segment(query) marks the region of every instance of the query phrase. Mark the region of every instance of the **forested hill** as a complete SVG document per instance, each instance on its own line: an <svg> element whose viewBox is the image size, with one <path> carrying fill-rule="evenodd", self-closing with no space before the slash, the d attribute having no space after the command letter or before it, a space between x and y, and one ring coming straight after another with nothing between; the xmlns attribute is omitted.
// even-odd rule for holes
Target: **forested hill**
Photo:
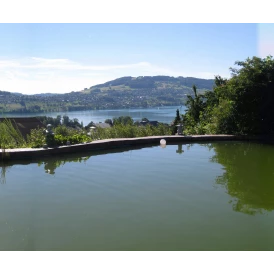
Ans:
<svg viewBox="0 0 274 274"><path fill-rule="evenodd" d="M139 108L181 105L185 103L187 95L192 93L192 86L196 84L198 93L203 93L207 90L212 90L214 83L213 79L208 80L204 79L188 77L150 76L140 77L123 77L98 85L78 91L62 94L52 94L48 93L32 95L25 95L18 93L13 93L0 91L0 112L5 113L39 113L55 111L69 111L82 110L105 109L132 108Z"/></svg>
<svg viewBox="0 0 274 274"><path fill-rule="evenodd" d="M203 79L191 77L181 77L159 76L142 76L136 77L126 76L128 77L123 77L101 84L90 87L89 90L103 89L102 90L113 88L111 89L140 89L147 88L154 89L177 88L187 87L192 88L193 85L196 85L200 89L212 90L214 83L214 79Z"/></svg>

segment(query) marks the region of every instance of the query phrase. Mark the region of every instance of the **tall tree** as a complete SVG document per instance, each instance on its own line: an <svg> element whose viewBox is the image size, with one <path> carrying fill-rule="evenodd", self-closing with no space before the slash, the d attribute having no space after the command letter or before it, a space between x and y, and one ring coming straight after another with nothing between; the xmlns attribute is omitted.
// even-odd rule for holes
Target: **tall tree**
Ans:
<svg viewBox="0 0 274 274"><path fill-rule="evenodd" d="M272 55L265 58L253 57L252 59L248 58L244 61L239 61L235 62L236 68L230 68L232 76L229 80L221 78L220 76L215 76L215 86L213 92L206 92L202 101L198 99L198 96L194 88L194 98L190 96L188 97L186 113L184 117L188 128L201 127L204 133L217 133L240 134L274 134L274 128L274 61Z"/></svg>
<svg viewBox="0 0 274 274"><path fill-rule="evenodd" d="M200 113L203 109L203 95L199 94L198 96L197 92L197 88L194 84L192 88L193 89L194 97L187 95L187 103L186 101L187 110L190 115L194 120L196 122L198 122Z"/></svg>

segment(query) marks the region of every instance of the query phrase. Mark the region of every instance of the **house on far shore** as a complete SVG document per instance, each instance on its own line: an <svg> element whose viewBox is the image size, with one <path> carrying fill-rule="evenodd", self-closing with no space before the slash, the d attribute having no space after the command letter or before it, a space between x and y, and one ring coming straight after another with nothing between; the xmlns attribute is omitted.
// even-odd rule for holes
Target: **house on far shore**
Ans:
<svg viewBox="0 0 274 274"><path fill-rule="evenodd" d="M158 126L159 122L157 121L142 121L141 120L140 125L144 126L149 125L154 126Z"/></svg>
<svg viewBox="0 0 274 274"><path fill-rule="evenodd" d="M18 128L18 129L24 138L25 140L27 137L27 135L29 135L32 129L42 128L46 128L46 127L40 120L35 117L19 117L21 118L16 117L12 117L8 118L0 118L0 122L2 122L5 120L10 120L14 127L14 128Z"/></svg>
<svg viewBox="0 0 274 274"><path fill-rule="evenodd" d="M96 128L111 128L111 125L107 123L96 123L94 124Z"/></svg>

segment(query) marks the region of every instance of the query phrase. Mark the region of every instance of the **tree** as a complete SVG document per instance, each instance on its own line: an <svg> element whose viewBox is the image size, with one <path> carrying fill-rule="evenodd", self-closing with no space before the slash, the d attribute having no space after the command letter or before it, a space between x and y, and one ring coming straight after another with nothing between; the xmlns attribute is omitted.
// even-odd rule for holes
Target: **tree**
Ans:
<svg viewBox="0 0 274 274"><path fill-rule="evenodd" d="M111 119L107 119L106 118L105 123L107 123L112 126L113 124L113 123Z"/></svg>
<svg viewBox="0 0 274 274"><path fill-rule="evenodd" d="M63 115L63 125L68 126L69 126L69 117L67 115Z"/></svg>
<svg viewBox="0 0 274 274"><path fill-rule="evenodd" d="M181 124L181 118L179 113L179 109L177 109L176 112L176 116L172 124L173 125L172 128L172 134L175 135L177 131L177 126L180 122Z"/></svg>
<svg viewBox="0 0 274 274"><path fill-rule="evenodd" d="M193 89L194 97L187 95L186 108L187 106L186 114L182 115L183 119L183 123L185 127L189 129L192 128L189 133L203 133L201 132L195 132L194 128L200 121L200 115L204 109L205 105L204 102L204 95L200 94L197 94L197 87L193 84Z"/></svg>
<svg viewBox="0 0 274 274"><path fill-rule="evenodd" d="M215 86L213 91L206 92L202 98L199 98L194 88L194 98L188 95L187 106L187 110L184 116L184 124L190 132L195 128L199 128L201 132L206 133L239 134L274 134L274 128L274 61L272 55L265 58L253 57L252 59L248 58L244 61L236 61L237 68L230 68L232 76L229 80L221 78L220 76L215 76Z"/></svg>
<svg viewBox="0 0 274 274"><path fill-rule="evenodd" d="M242 68L239 69L231 68L232 74L233 76L230 81L226 84L230 100L233 100L234 104L233 108L237 121L237 131L244 133L261 134L270 133L274 133L274 110L273 106L274 102L274 61L272 56L269 56L263 59L257 57L249 58L243 62L238 61L234 64Z"/></svg>
<svg viewBox="0 0 274 274"><path fill-rule="evenodd" d="M113 120L113 125L119 125L117 124L128 125L133 125L133 119L129 116L121 116L117 118L114 117Z"/></svg>
<svg viewBox="0 0 274 274"><path fill-rule="evenodd" d="M188 98L186 103L187 109L188 114L193 118L195 122L198 122L200 113L203 109L203 95L201 94L198 95L197 92L197 88L194 84L193 86L193 89L194 97L187 95L187 99Z"/></svg>
<svg viewBox="0 0 274 274"><path fill-rule="evenodd" d="M45 116L37 116L37 117L45 126L49 124L50 124L54 127L56 127L60 125L61 125L61 115L57 115L57 117L56 118Z"/></svg>

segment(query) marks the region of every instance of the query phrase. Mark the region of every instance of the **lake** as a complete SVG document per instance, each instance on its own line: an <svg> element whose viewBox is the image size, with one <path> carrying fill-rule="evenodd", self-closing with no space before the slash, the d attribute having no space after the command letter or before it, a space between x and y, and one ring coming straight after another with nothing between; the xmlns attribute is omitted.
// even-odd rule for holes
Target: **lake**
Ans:
<svg viewBox="0 0 274 274"><path fill-rule="evenodd" d="M273 171L274 153L274 146L245 142L213 142L211 143L167 145L165 148L154 146L132 149L91 152L41 159L41 160L11 162L1 166L0 203L0 250L274 250L274 175Z"/></svg>
<svg viewBox="0 0 274 274"><path fill-rule="evenodd" d="M55 117L60 114L61 116L66 115L71 119L76 118L85 126L92 121L95 123L103 122L107 119L112 119L113 117L126 116L131 116L134 121L141 120L142 118L146 118L152 121L155 120L159 122L165 123L169 123L173 121L176 115L176 110L179 109L181 114L183 114L185 110L185 106L174 106L170 107L148 108L140 109L142 108L136 109L128 109L106 110L97 110L83 111L61 112L53 112L34 114L35 113L25 114L10 114L0 115L0 117L25 117L44 116Z"/></svg>

